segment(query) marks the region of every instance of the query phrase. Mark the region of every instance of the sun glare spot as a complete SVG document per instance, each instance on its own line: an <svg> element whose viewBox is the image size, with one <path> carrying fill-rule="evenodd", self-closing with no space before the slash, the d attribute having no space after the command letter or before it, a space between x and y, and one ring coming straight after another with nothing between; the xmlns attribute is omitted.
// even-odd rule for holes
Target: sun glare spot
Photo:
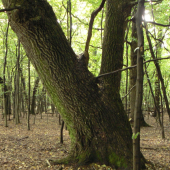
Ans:
<svg viewBox="0 0 170 170"><path fill-rule="evenodd" d="M150 11L149 10L145 10L145 17L144 15L145 21L153 21L151 14L150 16Z"/></svg>

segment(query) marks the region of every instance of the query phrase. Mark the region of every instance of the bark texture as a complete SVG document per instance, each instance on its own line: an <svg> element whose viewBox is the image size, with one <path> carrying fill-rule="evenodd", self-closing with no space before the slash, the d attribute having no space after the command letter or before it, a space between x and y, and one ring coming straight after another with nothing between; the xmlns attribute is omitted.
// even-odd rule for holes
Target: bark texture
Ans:
<svg viewBox="0 0 170 170"><path fill-rule="evenodd" d="M38 73L51 98L57 107L70 132L72 147L70 152L70 156L66 159L64 163L77 162L79 165L97 161L109 165L120 167L128 167L128 169L132 169L132 153L131 128L124 113L123 107L118 93L120 81L120 74L115 75L108 78L104 79L104 85L109 84L104 96L98 86L93 75L88 70L85 63L77 59L77 57L70 46L58 22L50 5L44 0L28 0L26 1L18 0L16 6L21 5L21 8L8 12L11 27L17 35L23 45L28 56ZM127 13L124 11L130 12L130 8L126 8L129 1L124 1L108 0L107 3L106 33L103 47L104 48L101 73L104 73L121 67L123 62L118 59L122 59L123 49L123 40L125 21ZM14 7L14 0L2 0L6 8ZM110 98L109 92L111 89L112 98L116 95L117 99L114 103ZM111 38L115 39L113 43L109 37L110 36L117 33L119 35ZM108 66L109 62L116 64ZM63 163L63 159L62 161L58 161L55 163ZM113 13L115 9L118 13ZM110 85L112 82L113 88ZM113 21L115 25L112 24Z"/></svg>
<svg viewBox="0 0 170 170"><path fill-rule="evenodd" d="M126 20L127 17L130 13L131 9L129 4L127 4L131 1L127 0L119 0L121 1L115 0L107 0L106 3L106 16L104 32L103 46L102 59L101 70L100 72L101 74L110 72L116 70L121 69L123 65L123 58L124 40L124 36L127 23ZM117 72L119 73L109 75L102 78L102 81L104 81L104 85L107 93L110 100L115 101L120 98L119 95L114 99L115 95L115 93L119 94L120 86L121 72Z"/></svg>

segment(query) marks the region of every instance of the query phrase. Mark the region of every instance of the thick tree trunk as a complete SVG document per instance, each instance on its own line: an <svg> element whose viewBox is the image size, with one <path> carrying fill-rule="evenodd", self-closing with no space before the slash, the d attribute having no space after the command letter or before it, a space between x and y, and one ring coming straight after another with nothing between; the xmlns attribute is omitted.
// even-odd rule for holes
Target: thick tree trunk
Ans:
<svg viewBox="0 0 170 170"><path fill-rule="evenodd" d="M113 78L104 78L105 89L106 95L102 95L94 77L88 70L85 63L80 62L70 46L59 25L50 5L45 1L38 0L26 1L22 5L22 1L17 0L17 5L21 5L21 8L7 13L10 20L10 25L21 41L28 56L38 73L51 98L57 107L70 132L71 141L72 142L70 155L66 160L70 162L78 162L78 165L96 161L109 165L123 167L128 167L128 169L132 169L132 151L131 128L124 113L123 107L119 95L120 73L113 76ZM103 49L104 49L103 56L106 60L111 60L110 63L116 63L112 66L108 67L108 62L102 60L102 65L101 74L122 67L122 62L118 58L122 58L123 50L123 39L125 22L126 15L130 12L130 8L126 9L125 7L128 7L127 1L123 1L107 0L107 6L106 31ZM108 36L114 34L117 29L118 36L112 38L118 43L111 42ZM16 3L10 3L16 0L3 1L5 7L14 7L7 5ZM117 13L109 13L113 11L113 3L116 8ZM59 161L56 163L63 163L63 161ZM110 28L110 34L108 29L108 25ZM110 24L114 21L115 25ZM110 95L110 90L112 95Z"/></svg>
<svg viewBox="0 0 170 170"><path fill-rule="evenodd" d="M130 7L128 9L128 4L129 0L124 0L126 1L120 0L121 1L113 0L107 0L106 12L106 16L104 32L103 46L102 57L102 61L100 74L107 73L116 70L121 69L123 65L123 58L124 40L124 36L127 23L126 20L125 22L127 16L129 15L131 10ZM119 104L119 98L120 100L119 92L120 88L121 72L118 72L118 73L103 77L102 79L104 86L105 91L111 101L117 101L117 99Z"/></svg>

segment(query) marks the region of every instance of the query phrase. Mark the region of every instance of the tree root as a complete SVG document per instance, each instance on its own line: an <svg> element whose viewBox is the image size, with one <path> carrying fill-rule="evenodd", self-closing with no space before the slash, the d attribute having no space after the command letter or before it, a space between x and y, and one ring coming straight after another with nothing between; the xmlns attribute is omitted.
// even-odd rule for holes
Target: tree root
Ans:
<svg viewBox="0 0 170 170"><path fill-rule="evenodd" d="M54 160L48 159L50 160L46 160L47 164L49 164L49 166L61 164L65 164L65 165L73 163L75 160L73 157L69 156L66 157L62 159Z"/></svg>
<svg viewBox="0 0 170 170"><path fill-rule="evenodd" d="M71 154L64 158L56 160L52 160L50 159L46 160L46 166L50 166L49 167L62 164L70 166L72 166L74 170L76 170L80 167L85 165L85 166L90 164L94 162L95 162L92 156L92 154L82 154L81 157L78 158L78 156L75 156L73 152L72 154Z"/></svg>

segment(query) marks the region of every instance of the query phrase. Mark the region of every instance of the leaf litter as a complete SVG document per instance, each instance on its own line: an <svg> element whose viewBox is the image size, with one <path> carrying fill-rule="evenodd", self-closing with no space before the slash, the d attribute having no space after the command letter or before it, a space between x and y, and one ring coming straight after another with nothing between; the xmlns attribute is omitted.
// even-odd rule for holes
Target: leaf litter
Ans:
<svg viewBox="0 0 170 170"><path fill-rule="evenodd" d="M50 115L43 114L43 119L41 119L40 115L36 115L35 125L34 122L34 117L35 116L31 115L30 120L31 130L27 131L27 122L26 118L20 118L21 123L15 126L15 120L8 121L8 127L4 127L4 119L0 119L0 169L5 170L44 170L72 170L74 167L69 166L59 165L51 166L47 163L49 159L54 159L52 160L60 159L68 155L70 144L70 140L68 131L64 129L63 133L64 143L60 145L60 127L58 117ZM152 127L141 127L141 150L144 156L149 163L147 165L147 169L164 170L170 170L170 124L168 116L165 116L165 120L164 124L165 128L165 139L161 139L161 130L155 118L151 117L145 118L146 122ZM105 165L91 164L90 167L92 168L79 168L80 170L83 169L110 170L113 169Z"/></svg>

